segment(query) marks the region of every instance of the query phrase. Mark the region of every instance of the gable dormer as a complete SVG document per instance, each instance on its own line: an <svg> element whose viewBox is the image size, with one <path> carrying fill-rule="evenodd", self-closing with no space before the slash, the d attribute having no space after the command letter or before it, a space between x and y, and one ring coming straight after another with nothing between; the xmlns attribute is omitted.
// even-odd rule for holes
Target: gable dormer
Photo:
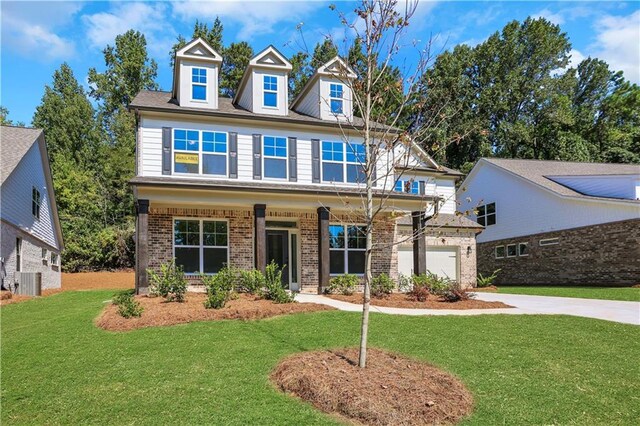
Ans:
<svg viewBox="0 0 640 426"><path fill-rule="evenodd" d="M305 85L297 98L293 101L291 109L301 113L325 120L332 120L351 121L353 117L353 108L352 83L357 77L355 73L341 57L337 56L318 69Z"/></svg>
<svg viewBox="0 0 640 426"><path fill-rule="evenodd" d="M223 58L201 38L197 38L176 52L174 68L173 96L180 106L199 108L218 109L218 79L220 66Z"/></svg>
<svg viewBox="0 0 640 426"><path fill-rule="evenodd" d="M243 76L238 90L234 99L234 103L254 113L284 116L288 115L288 74L292 69L292 65L274 46L270 46L252 58Z"/></svg>

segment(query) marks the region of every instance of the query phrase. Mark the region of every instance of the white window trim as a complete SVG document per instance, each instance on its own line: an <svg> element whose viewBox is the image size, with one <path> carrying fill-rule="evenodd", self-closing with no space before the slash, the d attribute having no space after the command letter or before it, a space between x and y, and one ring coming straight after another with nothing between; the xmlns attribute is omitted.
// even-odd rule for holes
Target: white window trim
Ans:
<svg viewBox="0 0 640 426"><path fill-rule="evenodd" d="M521 246L527 246L528 249L529 243L527 242L520 242L522 243L518 243L517 250L517 252L518 256L522 257L526 257L529 256L529 253L523 254L521 252Z"/></svg>
<svg viewBox="0 0 640 426"><path fill-rule="evenodd" d="M499 245L501 246L495 246L494 251L494 255L495 259L502 259L506 257L506 247L503 245ZM502 248L505 250L503 256L498 256L498 248Z"/></svg>
<svg viewBox="0 0 640 426"><path fill-rule="evenodd" d="M18 272L22 271L23 251L23 240L21 237L17 237L16 240L16 271Z"/></svg>
<svg viewBox="0 0 640 426"><path fill-rule="evenodd" d="M59 254L52 252L50 254L51 262L51 266L59 266L59 258L60 258Z"/></svg>
<svg viewBox="0 0 640 426"><path fill-rule="evenodd" d="M262 99L262 107L268 109L278 110L279 108L279 104L278 87L280 83L278 80L278 75L264 74L262 76L262 89L263 94ZM265 81L265 77L272 77L276 79L276 90L268 90L264 88ZM274 106L270 106L265 104L265 93L274 93L276 97L276 105Z"/></svg>
<svg viewBox="0 0 640 426"><path fill-rule="evenodd" d="M283 136L263 135L262 138L262 176L265 180L284 181L288 181L289 175L289 155L288 138ZM285 145L286 153L285 157L271 156L265 155L264 151L265 145L265 137L280 138L285 139ZM285 160L285 177L283 178L270 177L266 176L265 159L270 159Z"/></svg>
<svg viewBox="0 0 640 426"><path fill-rule="evenodd" d="M517 245L518 244L507 244L505 247L505 254L507 258L512 258L517 257L518 250ZM515 254L513 255L509 255L509 247L512 246L515 248Z"/></svg>
<svg viewBox="0 0 640 426"><path fill-rule="evenodd" d="M420 180L411 178L412 179L404 180L400 179L396 180L394 186L394 191L392 192L419 195L420 193ZM398 191L397 192L396 187L398 183L401 183L403 191ZM405 190L406 186L410 181L411 183L411 190L408 192ZM417 192L412 192L413 190L413 185L417 183Z"/></svg>
<svg viewBox="0 0 640 426"><path fill-rule="evenodd" d="M209 218L187 217L176 217L172 217L172 252L173 256L172 259L176 259L176 247L181 248L199 248L199 272L193 273L185 273L186 276L199 276L204 269L204 248L227 248L227 258L226 265L229 266L230 258L230 234L229 219L223 218ZM227 222L227 246L203 246L203 222L205 221ZM199 245L182 245L176 246L175 241L175 220L195 221L199 221ZM207 275L215 275L215 273L208 273Z"/></svg>
<svg viewBox="0 0 640 426"><path fill-rule="evenodd" d="M329 83L329 109L330 113L337 116L341 115L345 115L345 111L344 86L342 83ZM331 96L331 85L336 85L341 86L342 95L344 95L341 97L335 97ZM331 104L333 100L341 101L342 103L342 112L334 112L332 109Z"/></svg>
<svg viewBox="0 0 640 426"><path fill-rule="evenodd" d="M495 202L490 202L492 203L487 203L483 205L477 206L478 212L477 218L478 224L481 217L484 218L485 225L482 225L486 227L491 226L498 224L497 223L497 206ZM487 206L491 204L494 204L494 212L492 213L487 213ZM486 224L488 223L487 218L490 216L494 216L494 224L490 225ZM478 210L482 207L486 208L485 209L485 215L480 215Z"/></svg>
<svg viewBox="0 0 640 426"><path fill-rule="evenodd" d="M321 171L321 183L333 183L352 186L359 187L365 184L362 182L348 182L347 177L348 165L355 165L363 167L366 165L359 161L352 162L347 160L347 150L349 146L356 145L364 145L363 143L349 142L342 141L336 140L320 140L320 149ZM343 157L343 161L330 160L326 160L322 159L322 142L338 143L342 143L343 147L342 151ZM324 180L324 176L322 164L329 163L340 164L342 165L343 177L343 181L336 181Z"/></svg>
<svg viewBox="0 0 640 426"><path fill-rule="evenodd" d="M366 227L366 224L360 223L349 224L337 223L330 223L329 226L341 226L345 229L344 238L344 248L329 248L329 251L342 251L344 259L345 271L344 273L330 273L330 277L341 276L346 274L355 275L362 278L365 274L363 273L349 273L348 256L348 252L351 251L366 252L366 248L364 249L352 248L348 248L348 239L347 228L350 226Z"/></svg>
<svg viewBox="0 0 640 426"><path fill-rule="evenodd" d="M172 175L181 176L195 177L197 176L211 178L227 178L229 175L229 132L214 130L203 130L179 128L173 128L171 137L172 149L171 164ZM225 174L207 174L203 173L203 155L223 155L222 153L214 152L203 152L203 132L220 133L226 134L226 150L224 154L225 158L226 172ZM194 131L198 132L198 140L199 146L198 151L178 150L175 149L175 130L190 131ZM175 153L198 154L198 174L191 173L176 172L175 169Z"/></svg>
<svg viewBox="0 0 640 426"><path fill-rule="evenodd" d="M548 246L555 245L559 244L559 237L556 237L552 238L548 238L539 240L539 246Z"/></svg>
<svg viewBox="0 0 640 426"><path fill-rule="evenodd" d="M31 199L32 203L31 208L32 212L31 212L33 217L38 221L40 220L41 214L42 197L40 192L39 189L34 186L32 186L32 197ZM36 208L35 213L35 215L33 209L35 203Z"/></svg>
<svg viewBox="0 0 640 426"><path fill-rule="evenodd" d="M204 104L208 103L208 95L209 73L209 69L207 68L196 66L191 67L191 91L190 96L192 102L200 103L204 103ZM193 69L204 69L205 73L206 83L197 83L192 81L193 77ZM205 90L205 99L197 99L193 98L193 85L204 86Z"/></svg>

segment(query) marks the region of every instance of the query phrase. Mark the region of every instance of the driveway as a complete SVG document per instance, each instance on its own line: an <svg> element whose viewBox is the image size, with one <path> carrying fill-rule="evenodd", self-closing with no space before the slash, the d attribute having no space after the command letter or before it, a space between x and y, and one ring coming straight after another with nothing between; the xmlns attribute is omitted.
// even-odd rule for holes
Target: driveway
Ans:
<svg viewBox="0 0 640 426"><path fill-rule="evenodd" d="M629 324L640 325L640 302L633 302L557 297L503 294L491 293L475 293L478 300L489 301L499 301L515 307L513 308L485 309L455 310L445 309L414 309L371 306L371 312L401 315L471 315L494 314L558 314L600 319ZM344 311L358 312L362 310L361 305L335 300L321 295L307 294L297 294L296 301L303 303L318 303L328 305Z"/></svg>

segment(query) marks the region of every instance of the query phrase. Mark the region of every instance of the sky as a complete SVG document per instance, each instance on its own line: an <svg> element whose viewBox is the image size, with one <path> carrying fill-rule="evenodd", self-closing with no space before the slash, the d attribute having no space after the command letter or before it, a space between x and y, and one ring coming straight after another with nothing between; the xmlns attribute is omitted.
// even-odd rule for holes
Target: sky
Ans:
<svg viewBox="0 0 640 426"><path fill-rule="evenodd" d="M247 40L257 53L271 43L287 57L301 50L312 51L314 45L329 35L342 46L353 34L341 24L338 11L343 12L350 22L356 21L353 11L357 4L344 1L260 1L244 2L232 0L218 1L163 1L159 2L103 1L70 2L54 1L0 1L1 42L0 47L0 104L10 110L9 119L30 124L36 107L40 104L45 85L50 84L54 71L65 61L71 66L77 79L86 87L89 68L105 69L102 50L120 34L132 29L143 32L147 38L149 55L158 63L158 82L161 89L170 90L172 74L168 52L180 33L189 39L196 19L210 24L218 15L224 26L224 44ZM512 20L522 21L529 16L543 17L560 26L572 43L572 62L576 64L590 55L607 61L614 70L622 70L627 79L640 84L640 2L564 1L421 1L404 39L405 47L397 59L411 63L417 55L416 47L432 39L435 52L453 48L457 44L477 45ZM332 3L336 5L336 12L329 8Z"/></svg>

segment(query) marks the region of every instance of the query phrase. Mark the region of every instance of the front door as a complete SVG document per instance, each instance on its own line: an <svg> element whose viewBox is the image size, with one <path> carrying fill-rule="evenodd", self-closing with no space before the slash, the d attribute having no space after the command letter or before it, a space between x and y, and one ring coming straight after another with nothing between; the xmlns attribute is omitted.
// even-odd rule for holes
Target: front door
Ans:
<svg viewBox="0 0 640 426"><path fill-rule="evenodd" d="M289 268L288 270L289 262L289 232L284 230L267 230L266 235L267 263L269 263L273 260L283 270L282 277L282 283L285 288L289 288Z"/></svg>

